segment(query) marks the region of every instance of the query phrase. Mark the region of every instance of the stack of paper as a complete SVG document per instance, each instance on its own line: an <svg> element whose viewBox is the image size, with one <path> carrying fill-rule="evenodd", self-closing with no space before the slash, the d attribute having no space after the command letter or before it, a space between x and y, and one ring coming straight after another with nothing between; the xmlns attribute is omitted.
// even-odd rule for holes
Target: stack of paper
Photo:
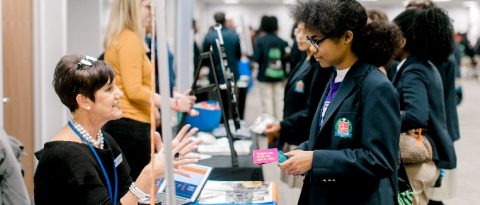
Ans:
<svg viewBox="0 0 480 205"><path fill-rule="evenodd" d="M201 193L197 201L197 204L275 204L276 199L277 195L275 188L275 184L273 182L253 181L208 181Z"/></svg>

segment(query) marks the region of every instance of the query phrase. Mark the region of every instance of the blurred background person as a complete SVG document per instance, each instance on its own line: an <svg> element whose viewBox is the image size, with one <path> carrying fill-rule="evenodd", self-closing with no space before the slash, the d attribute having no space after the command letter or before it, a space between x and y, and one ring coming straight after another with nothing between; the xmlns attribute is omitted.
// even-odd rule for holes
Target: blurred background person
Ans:
<svg viewBox="0 0 480 205"><path fill-rule="evenodd" d="M241 57L240 39L237 33L227 28L225 24L226 20L225 13L223 12L218 12L214 14L214 19L217 25L221 25L222 27L221 31L223 38L225 50L227 57L228 64L234 76L234 80L237 81L239 78L239 73L237 65ZM214 48L213 49L213 56L215 60L215 71L216 69L218 79L220 84L224 84L225 80L221 74L221 64L218 53L215 41L218 38L216 30L212 30L207 33L204 39L203 46L203 52L210 51L210 47ZM210 81L213 82L213 77L210 73Z"/></svg>
<svg viewBox="0 0 480 205"><path fill-rule="evenodd" d="M433 7L428 9L407 9L394 19L395 24L401 29L404 39L404 43L402 51L398 53L401 61L396 75L393 82L400 96L400 107L402 111L402 132L420 128L424 130L422 134L431 142L433 157L432 161L412 164L404 164L411 185L414 191L414 204L427 205L431 196L430 191L435 185L437 181L442 180L439 169L454 169L457 163L453 141L447 129L443 86L442 79L437 68L432 62L445 62L454 49L453 36L453 27L448 16L441 9Z"/></svg>
<svg viewBox="0 0 480 205"><path fill-rule="evenodd" d="M296 21L293 26L291 31L291 35L290 36L293 41L292 46L290 53L289 58L290 69L289 72L292 72L295 67L296 67L298 63L302 62L302 59L304 59L306 54L306 52L305 51L301 51L298 45L298 42L296 38L296 34L298 33L298 27L297 29L298 24Z"/></svg>
<svg viewBox="0 0 480 205"><path fill-rule="evenodd" d="M106 36L104 44L105 50L105 61L112 66L116 76L115 79L119 88L124 94L120 99L120 105L122 109L122 118L110 121L103 127L104 131L110 133L119 145L126 159L130 166L132 178L135 180L148 162L150 158L150 103L154 103L157 108L160 108L161 100L160 95L155 92L153 100L151 102L151 85L152 65L147 56L147 47L144 41L145 31L145 26L142 20L141 6L142 0L113 0L112 5L111 16L108 24ZM171 108L177 111L186 112L190 111L195 101L195 97L185 96L171 98L169 103Z"/></svg>
<svg viewBox="0 0 480 205"><path fill-rule="evenodd" d="M258 87L262 99L261 108L261 112L266 113L276 118L277 120L282 118L283 101L284 81L287 77L286 68L287 55L286 50L288 46L287 42L277 36L276 32L278 31L278 22L276 17L272 16L263 16L261 20L260 28L265 34L256 38L256 46L254 50L254 61L258 63L258 75L257 73Z"/></svg>
<svg viewBox="0 0 480 205"><path fill-rule="evenodd" d="M31 204L30 200L24 180L22 166L19 160L19 157L24 154L23 147L19 141L12 137L6 134L4 130L0 129L0 204L10 205L29 205Z"/></svg>

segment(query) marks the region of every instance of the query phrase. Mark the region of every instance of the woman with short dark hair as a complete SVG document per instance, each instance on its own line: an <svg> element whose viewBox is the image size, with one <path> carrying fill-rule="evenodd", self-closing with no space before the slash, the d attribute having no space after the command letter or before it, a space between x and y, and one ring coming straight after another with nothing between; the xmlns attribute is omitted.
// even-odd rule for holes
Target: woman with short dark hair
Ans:
<svg viewBox="0 0 480 205"><path fill-rule="evenodd" d="M157 154L152 157L156 167L152 167L151 162L145 166L136 180L131 179L129 166L125 160L121 150L113 138L108 134L100 129L107 121L120 118L123 114L118 101L123 94L117 87L115 83L115 74L111 67L104 62L87 56L67 55L58 62L54 75L53 86L62 103L72 112L72 119L54 136L50 142L45 143L44 148L35 154L39 161L34 178L34 190L35 204L83 204L137 204L139 199L145 199L146 193L138 194L148 190L153 182L149 179L163 177L165 169L163 152L159 152L161 148L160 135L156 135ZM185 126L179 133L174 141L173 153L178 153L183 156L176 159L173 163L175 167L183 164L196 163L197 159L184 156L194 149L199 142L192 142L191 137L198 129L194 128L187 133L189 126ZM177 173L184 174L178 170Z"/></svg>
<svg viewBox="0 0 480 205"><path fill-rule="evenodd" d="M399 102L395 89L385 75L378 70L378 66L387 64L398 45L400 33L394 26L376 23L367 24L367 13L357 0L325 0L300 2L293 12L295 20L305 22L307 38L315 58L322 67L334 66L336 68L319 104L311 126L309 139L300 145L298 149L285 154L290 158L279 165L282 171L292 175L305 174L304 184L298 204L333 205L347 204L364 205L394 205L395 186L389 182L397 180L400 123Z"/></svg>

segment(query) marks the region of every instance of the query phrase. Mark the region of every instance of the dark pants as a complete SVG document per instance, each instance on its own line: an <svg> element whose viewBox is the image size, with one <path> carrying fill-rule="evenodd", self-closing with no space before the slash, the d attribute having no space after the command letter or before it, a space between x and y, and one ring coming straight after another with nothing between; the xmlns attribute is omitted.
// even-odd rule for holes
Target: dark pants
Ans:
<svg viewBox="0 0 480 205"><path fill-rule="evenodd" d="M110 121L103 127L103 130L111 135L115 140L121 149L125 158L129 165L131 171L130 175L134 181L135 181L140 174L144 167L149 163L150 159L150 126L149 124L126 118L121 118L121 119Z"/></svg>

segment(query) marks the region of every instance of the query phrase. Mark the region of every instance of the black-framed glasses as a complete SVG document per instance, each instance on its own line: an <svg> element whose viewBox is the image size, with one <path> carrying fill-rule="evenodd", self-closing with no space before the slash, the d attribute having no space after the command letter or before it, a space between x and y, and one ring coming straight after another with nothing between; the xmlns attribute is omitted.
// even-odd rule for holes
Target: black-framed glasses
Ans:
<svg viewBox="0 0 480 205"><path fill-rule="evenodd" d="M311 45L312 45L317 48L319 47L320 43L327 39L327 36L324 36L318 39L314 39L311 37L307 35L306 37L306 41Z"/></svg>
<svg viewBox="0 0 480 205"><path fill-rule="evenodd" d="M93 65L93 63L97 61L97 59L93 57L86 55L83 59L82 58L78 64L77 69L80 68L84 66L88 66L89 67Z"/></svg>

